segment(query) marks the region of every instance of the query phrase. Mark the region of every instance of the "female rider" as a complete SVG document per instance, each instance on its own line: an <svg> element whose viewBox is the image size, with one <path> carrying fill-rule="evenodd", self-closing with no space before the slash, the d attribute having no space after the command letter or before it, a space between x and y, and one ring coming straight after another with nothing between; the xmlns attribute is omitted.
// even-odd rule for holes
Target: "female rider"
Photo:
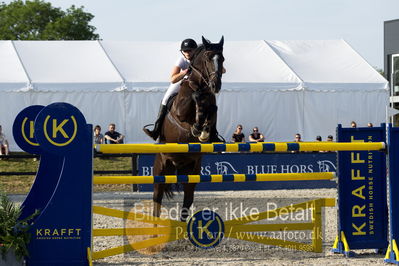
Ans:
<svg viewBox="0 0 399 266"><path fill-rule="evenodd" d="M166 106L170 96L178 92L179 91L182 79L186 77L189 70L190 60L194 51L198 46L196 42L192 39L184 39L181 44L181 52L183 56L178 59L172 69L171 76L171 83L168 88L162 100L159 111L153 130L150 130L145 127L149 126L144 126L143 131L154 140L157 140L160 134L162 126L163 121L167 112L167 108ZM211 131L211 142L222 142L222 140L218 138L218 134L215 127L215 129Z"/></svg>

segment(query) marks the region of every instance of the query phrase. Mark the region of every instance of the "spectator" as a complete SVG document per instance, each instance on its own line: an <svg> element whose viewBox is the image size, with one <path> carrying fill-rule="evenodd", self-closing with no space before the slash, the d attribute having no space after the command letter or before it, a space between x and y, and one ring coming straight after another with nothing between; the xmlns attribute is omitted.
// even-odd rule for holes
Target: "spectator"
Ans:
<svg viewBox="0 0 399 266"><path fill-rule="evenodd" d="M245 142L245 136L242 132L243 127L241 126L243 125L239 124L234 132L231 139L232 142Z"/></svg>
<svg viewBox="0 0 399 266"><path fill-rule="evenodd" d="M262 133L260 133L258 127L254 127L252 132L249 137L249 141L254 142L262 142L264 141L264 137Z"/></svg>
<svg viewBox="0 0 399 266"><path fill-rule="evenodd" d="M317 136L316 137L316 141L321 142L322 141L322 137L319 135ZM318 152L323 153L327 151L321 150L319 151L312 151L314 152Z"/></svg>
<svg viewBox="0 0 399 266"><path fill-rule="evenodd" d="M119 132L115 131L115 124L111 123L108 128L109 131L106 132L104 136L106 145L107 144L122 144L124 139L124 135L120 134Z"/></svg>
<svg viewBox="0 0 399 266"><path fill-rule="evenodd" d="M367 126L369 127L373 127L373 125L370 121Z"/></svg>
<svg viewBox="0 0 399 266"><path fill-rule="evenodd" d="M295 134L295 138L294 142L302 142L301 138L301 134L297 133ZM291 151L291 153L299 153L299 151Z"/></svg>
<svg viewBox="0 0 399 266"><path fill-rule="evenodd" d="M2 127L0 124L0 155L9 155L9 145L5 135L2 132Z"/></svg>
<svg viewBox="0 0 399 266"><path fill-rule="evenodd" d="M298 142L302 142L301 138L301 134L297 133L295 136L295 140L293 141Z"/></svg>
<svg viewBox="0 0 399 266"><path fill-rule="evenodd" d="M101 127L98 125L97 124L94 128L94 144L104 144L104 137L102 133L101 135Z"/></svg>
<svg viewBox="0 0 399 266"><path fill-rule="evenodd" d="M333 136L332 135L328 135L327 137L327 141L333 141Z"/></svg>
<svg viewBox="0 0 399 266"><path fill-rule="evenodd" d="M352 121L351 124L352 129L353 128L357 128L357 125L355 121Z"/></svg>

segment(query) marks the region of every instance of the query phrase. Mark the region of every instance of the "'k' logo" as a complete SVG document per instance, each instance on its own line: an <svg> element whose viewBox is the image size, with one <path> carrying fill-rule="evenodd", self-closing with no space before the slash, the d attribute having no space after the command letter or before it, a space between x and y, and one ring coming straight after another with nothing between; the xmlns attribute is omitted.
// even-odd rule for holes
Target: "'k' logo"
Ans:
<svg viewBox="0 0 399 266"><path fill-rule="evenodd" d="M224 223L221 217L216 213L210 210L205 209L195 213L189 220L187 224L187 229L188 237L191 243L198 247L206 249L211 248L216 246L220 243L224 236Z"/></svg>
<svg viewBox="0 0 399 266"><path fill-rule="evenodd" d="M56 146L65 146L69 144L73 141L76 136L77 130L77 123L75 118L73 115L68 119L63 119L62 121L58 121L55 117L50 122L51 126L49 130L48 125L50 118L50 114L45 119L43 127L45 136L48 141L52 144ZM50 130L50 135L49 133Z"/></svg>
<svg viewBox="0 0 399 266"><path fill-rule="evenodd" d="M28 117L25 117L22 122L21 127L21 132L23 137L26 142L34 146L39 146L39 144L35 142L34 131L34 121L30 120L28 125L25 129L26 123L28 121ZM28 134L26 134L26 129L28 132Z"/></svg>

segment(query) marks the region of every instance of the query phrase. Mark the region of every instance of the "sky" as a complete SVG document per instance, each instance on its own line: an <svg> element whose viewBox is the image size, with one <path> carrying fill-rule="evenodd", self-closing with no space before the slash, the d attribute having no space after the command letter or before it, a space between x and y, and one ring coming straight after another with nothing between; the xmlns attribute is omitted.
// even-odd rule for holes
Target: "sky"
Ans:
<svg viewBox="0 0 399 266"><path fill-rule="evenodd" d="M48 0L53 6L65 9L72 5L79 6L84 6L84 11L92 13L95 17L90 24L97 28L97 32L102 40L129 41L180 41L188 37L200 40L202 35L214 42L218 42L223 34L226 41L263 40L320 40L343 39L349 43L371 66L383 69L383 29L384 21L399 19L399 0L204 0L198 1L160 0ZM0 0L9 3L10 1Z"/></svg>

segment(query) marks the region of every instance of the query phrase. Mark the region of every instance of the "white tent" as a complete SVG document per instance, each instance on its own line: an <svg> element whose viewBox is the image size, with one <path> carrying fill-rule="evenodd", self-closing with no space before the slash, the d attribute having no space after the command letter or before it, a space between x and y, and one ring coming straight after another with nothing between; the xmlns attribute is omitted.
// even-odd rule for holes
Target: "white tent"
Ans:
<svg viewBox="0 0 399 266"><path fill-rule="evenodd" d="M223 77L223 86L218 98L218 131L229 140L237 124L244 124L244 134L248 136L253 126L258 126L268 141L290 141L297 132L302 134L304 140L314 140L316 135L326 136L334 133L338 122L347 127L352 119L361 127L370 122L377 124L385 121L385 107L388 103L387 81L343 40L324 41L259 41L225 42L224 51L226 72ZM154 122L161 99L167 87L171 69L179 54L179 42L121 42L99 41L0 41L0 123L11 144L11 150L19 150L12 139L12 123L19 111L30 105L37 104L46 105L53 102L69 102L81 110L89 123L101 125L104 133L109 123L116 123L117 131L126 135L126 142L152 142L141 130L143 125Z"/></svg>

